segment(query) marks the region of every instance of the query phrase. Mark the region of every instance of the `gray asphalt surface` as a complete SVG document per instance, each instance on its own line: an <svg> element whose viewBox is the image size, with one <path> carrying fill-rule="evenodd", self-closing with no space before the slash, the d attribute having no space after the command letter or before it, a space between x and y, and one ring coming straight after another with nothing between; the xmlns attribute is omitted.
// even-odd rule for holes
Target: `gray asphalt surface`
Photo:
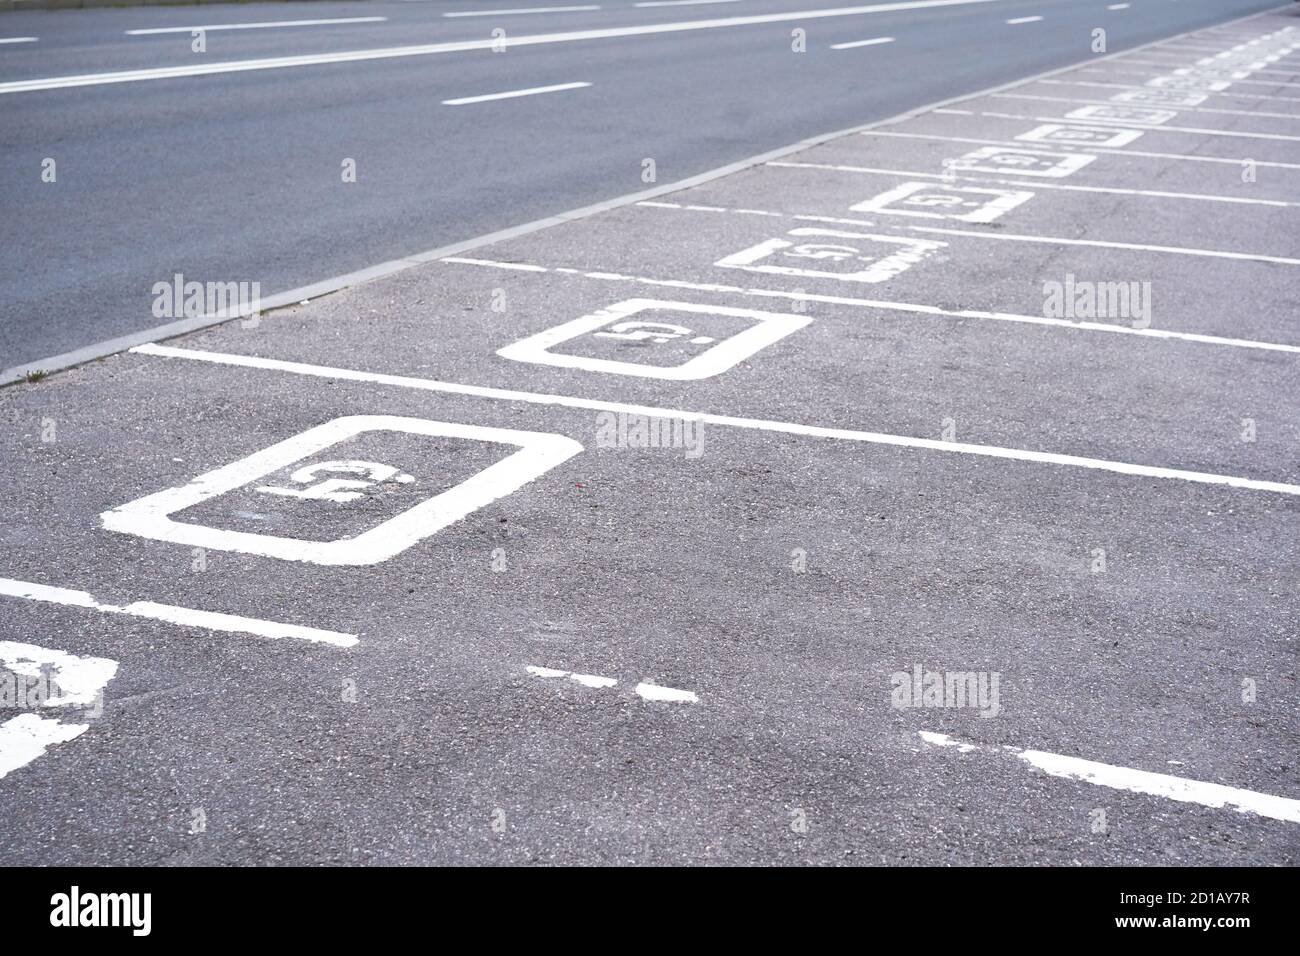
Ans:
<svg viewBox="0 0 1300 956"><path fill-rule="evenodd" d="M1022 749L1194 781L1300 801L1296 680L1300 511L1296 308L1300 23L1289 10L1227 25L844 138L709 183L483 247L308 303L0 390L4 473L18 493L0 497L0 578L85 592L118 609L140 600L357 635L355 647L256 636L0 595L4 639L119 662L87 731L0 778L0 861L62 864L335 863L1297 864L1300 823L1043 772L1015 756ZM369 565L331 566L205 546L199 571L194 545L103 529L100 516L336 419L364 414L565 436L583 450L391 557ZM269 469L264 477L176 514L186 524L297 542L356 537L503 457L492 444L376 431ZM1156 125L1066 118L1254 39L1271 62ZM506 359L498 350L635 298L659 302L643 319L680 324L716 342L552 336L551 353L632 364L639 375ZM893 707L890 675L915 668L1000 675L1000 710ZM295 468L327 459L373 459L409 473L345 504L258 494L257 484L293 488ZM1151 283L1149 325L1124 316L1053 322L1043 284L1076 280ZM708 413L698 457L681 448L603 447L601 410ZM681 306L779 313L801 328L696 380L652 377L762 319ZM957 189L1031 193L987 223L944 218L945 205L862 204L916 181L922 194L985 198ZM885 244L943 242L882 282L852 279ZM1141 134L1114 148L1024 140L1051 124ZM1041 162L1009 173L969 154L991 147ZM646 700L638 682L695 693L694 703ZM532 672L530 667L615 679L611 687ZM1160 468L1274 484L1170 478ZM944 733L977 749L933 746L920 733Z"/></svg>
<svg viewBox="0 0 1300 956"><path fill-rule="evenodd" d="M659 183L670 182L806 138L896 115L905 110L1090 58L1091 30L1104 27L1111 52L1274 5L1265 0L1149 0L1115 11L1099 0L1001 0L954 6L483 51L28 92L0 94L0 245L0 368L14 367L160 324L151 313L153 284L179 273L198 281L258 281L264 296L641 189L642 159L654 158ZM448 19L444 12L553 5L433 3L310 3L10 14L0 21L1 36L37 36L38 43L0 45L0 82L484 38L499 28L512 36L834 8L818 0L761 0L694 6L636 7L623 0L592 11ZM206 54L192 53L189 33L127 36L135 28L385 15L387 22L208 32ZM593 85L573 92L459 107L442 106L444 99L579 81ZM833 51L830 44L892 35L889 45ZM807 53L791 54L791 29L807 30ZM357 182L344 184L340 170L344 158L356 160ZM46 157L57 161L58 183L40 180ZM1042 22L1008 26L1004 20L1032 15Z"/></svg>

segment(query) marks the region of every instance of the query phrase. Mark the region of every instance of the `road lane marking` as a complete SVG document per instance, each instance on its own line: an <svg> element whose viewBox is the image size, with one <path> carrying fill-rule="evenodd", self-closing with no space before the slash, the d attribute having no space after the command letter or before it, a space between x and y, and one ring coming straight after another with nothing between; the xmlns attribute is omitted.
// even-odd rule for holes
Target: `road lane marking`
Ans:
<svg viewBox="0 0 1300 956"><path fill-rule="evenodd" d="M644 0L644 2L633 3L633 7L644 8L683 6L708 5L725 3L740 2L740 0Z"/></svg>
<svg viewBox="0 0 1300 956"><path fill-rule="evenodd" d="M854 41L835 44L830 45L830 49L839 50L884 44L894 42L895 38L891 37L877 37L858 41Z"/></svg>
<svg viewBox="0 0 1300 956"><path fill-rule="evenodd" d="M0 44L11 44L37 42L39 38L35 37L4 37L0 39Z"/></svg>
<svg viewBox="0 0 1300 956"><path fill-rule="evenodd" d="M382 16L344 18L235 23L231 24L207 24L203 25L125 30L124 34L135 36L180 33L191 33L195 31L214 31L328 25L347 24L371 22L385 22L389 18Z"/></svg>
<svg viewBox="0 0 1300 956"><path fill-rule="evenodd" d="M592 83L580 81L562 84L522 89L497 93L457 98L442 101L443 105L453 106L474 104L484 102L515 98L534 95L590 87Z"/></svg>
<svg viewBox="0 0 1300 956"><path fill-rule="evenodd" d="M219 62L183 66L50 77L0 83L0 94L184 77L429 55L499 48L500 41L493 39L473 40L317 54ZM652 35L911 10L920 10L999 2L1003 0L905 0L898 2L759 15L617 27L514 37L505 42L509 48L535 45Z"/></svg>
<svg viewBox="0 0 1300 956"><path fill-rule="evenodd" d="M552 406L697 421L713 425L808 437L840 440L1101 471L1128 476L1182 481L1241 489L1300 496L1300 485L1078 456L989 445L970 444L883 433L715 414L466 384L232 354L148 344L131 349L137 354L296 374L304 376L381 384L425 391Z"/></svg>
<svg viewBox="0 0 1300 956"><path fill-rule="evenodd" d="M690 703L698 703L699 699L694 692L665 687L648 682L641 682L635 687L635 692L644 699L655 702Z"/></svg>
<svg viewBox="0 0 1300 956"><path fill-rule="evenodd" d="M474 10L445 12L441 15L446 18L458 18L488 16L498 16L566 12L590 11L601 10L601 5L573 5L569 6L539 7L483 10Z"/></svg>
<svg viewBox="0 0 1300 956"><path fill-rule="evenodd" d="M1105 123L1123 123L1141 127L1142 132L1166 132L1221 136L1233 138L1248 138L1300 142L1300 135L1292 135L1245 131L1224 130L1145 123L1133 120L1115 119L1094 115L1090 119ZM932 111L938 114L951 115L967 115L994 118L1026 120L1037 122L1046 121L1050 124L1061 117L1044 117L986 111L965 111L944 109ZM1090 148L1092 144L1084 144Z"/></svg>
<svg viewBox="0 0 1300 956"><path fill-rule="evenodd" d="M617 679L594 675L584 674L551 668L530 665L525 669L532 675L546 679L567 678L589 688L603 689L613 687L618 684Z"/></svg>
<svg viewBox="0 0 1300 956"><path fill-rule="evenodd" d="M1217 809L1229 809L1290 823L1300 823L1300 801L1268 794L1180 777L1129 768L1042 751L964 742L940 733L921 731L919 735L925 743L935 747L954 749L963 754L974 752L1019 760L1033 768L1055 777Z"/></svg>
<svg viewBox="0 0 1300 956"><path fill-rule="evenodd" d="M511 361L673 381L692 381L716 376L812 322L809 316L785 314L655 299L637 298L617 302L596 312L547 329L499 349L496 354ZM626 361L553 351L557 347L588 336L606 336L625 346L631 343L643 346L679 341L709 347L675 365ZM695 336L695 330L674 323L681 320L708 327L708 317L745 320L743 329L726 337ZM669 322L649 322L636 317L643 313L668 313Z"/></svg>
<svg viewBox="0 0 1300 956"><path fill-rule="evenodd" d="M783 299L798 302L816 302L935 317L988 320L1047 326L1062 329L1120 334L1193 343L1300 354L1300 345L1280 344L1150 328L1141 328L1072 319L979 310L955 310L923 304L770 289L756 289L724 284L659 279L604 272L590 272L560 267L550 268L532 265L455 257L448 257L439 261L511 271L552 272L597 280L632 283L657 288L667 288ZM146 345L131 351L144 350Z"/></svg>
<svg viewBox="0 0 1300 956"><path fill-rule="evenodd" d="M272 638L294 638L341 647L351 647L359 642L356 635L242 616L148 602L136 602L122 607L98 603L88 592L48 586L0 577L0 595L95 610L103 613L128 615L162 621L183 626Z"/></svg>
<svg viewBox="0 0 1300 956"><path fill-rule="evenodd" d="M1127 9L1131 6L1127 3L1120 3L1108 5L1106 9L1112 11L1117 11Z"/></svg>
<svg viewBox="0 0 1300 956"><path fill-rule="evenodd" d="M1091 186L1037 181L1033 182L993 177L985 177L845 165L770 161L764 165L777 168L814 169L852 173L883 175L907 178L925 178L943 181L985 183L1041 189L1160 198L1193 200L1292 208L1300 207L1300 202L1215 195L1099 186ZM783 215L759 210L745 210L766 215ZM637 205L653 205L649 201ZM737 213L743 210L730 210Z"/></svg>
<svg viewBox="0 0 1300 956"><path fill-rule="evenodd" d="M1004 20L1007 25L1016 25L1034 22L1038 22L1043 20L1043 16L1028 16Z"/></svg>
<svg viewBox="0 0 1300 956"><path fill-rule="evenodd" d="M1125 149L1112 149L1088 146L1089 151L1114 156L1193 161L1227 164L1240 168L1247 160L1243 158L1211 157ZM1014 149L1020 145L1015 142L975 138L878 130L862 131L857 135L921 139L948 142L956 142ZM1258 167L1300 169L1300 164L1258 160L1250 160Z"/></svg>
<svg viewBox="0 0 1300 956"><path fill-rule="evenodd" d="M202 475L183 485L151 494L101 513L101 524L107 530L177 544L331 566L365 566L383 562L472 513L520 489L583 450L581 444L564 436L540 432L467 425L390 415L350 415L332 419ZM247 492L250 486L290 467L299 466L327 449L362 436L388 432L511 446L518 450L442 491L433 475L424 475L418 493L395 499L403 510L359 532L322 540L253 533L177 520L172 516L232 492ZM286 489L302 506L290 514L309 524L316 519L320 500L340 504L355 499L380 507L394 468L375 462L333 461L296 471L290 480L306 486ZM351 465L366 465L367 479L321 479L317 472L358 473ZM418 484L412 476L405 476L408 485Z"/></svg>

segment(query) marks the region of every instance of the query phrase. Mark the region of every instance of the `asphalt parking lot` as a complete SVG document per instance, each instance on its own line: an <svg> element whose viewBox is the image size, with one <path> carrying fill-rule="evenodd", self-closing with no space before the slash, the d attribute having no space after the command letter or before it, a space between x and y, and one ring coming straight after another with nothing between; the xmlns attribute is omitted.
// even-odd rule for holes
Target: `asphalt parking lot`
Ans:
<svg viewBox="0 0 1300 956"><path fill-rule="evenodd" d="M1300 18L1285 10L1202 30L862 130L724 176L426 261L402 260L373 282L0 389L1 441L14 494L0 499L2 664L33 676L45 662L66 693L44 713L0 722L0 859L71 863L564 863L1297 864L1300 860L1296 645L1300 564L1300 332ZM929 694L931 675L972 675L972 700Z"/></svg>

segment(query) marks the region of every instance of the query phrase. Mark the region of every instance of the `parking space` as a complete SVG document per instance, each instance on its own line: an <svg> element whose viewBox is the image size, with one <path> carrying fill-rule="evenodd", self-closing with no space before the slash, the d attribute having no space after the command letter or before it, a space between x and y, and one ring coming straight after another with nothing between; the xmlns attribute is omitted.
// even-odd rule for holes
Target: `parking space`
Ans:
<svg viewBox="0 0 1300 956"><path fill-rule="evenodd" d="M330 297L124 354L0 393L4 454L24 497L0 499L0 601L11 627L80 688L57 705L103 708L43 729L0 723L0 786L24 833L0 827L0 857L35 849L54 862L347 862L472 861L973 862L994 851L1001 862L1295 863L1300 790L1294 767L1300 421L1297 417L1300 124L1279 108L1300 43L1294 16L1274 14L987 95L855 134L718 180L430 262ZM1244 73L1268 116L1232 114ZM970 700L944 697L942 674L972 674ZM41 671L37 651L11 647L10 670ZM1197 63L1225 51L1228 70Z"/></svg>

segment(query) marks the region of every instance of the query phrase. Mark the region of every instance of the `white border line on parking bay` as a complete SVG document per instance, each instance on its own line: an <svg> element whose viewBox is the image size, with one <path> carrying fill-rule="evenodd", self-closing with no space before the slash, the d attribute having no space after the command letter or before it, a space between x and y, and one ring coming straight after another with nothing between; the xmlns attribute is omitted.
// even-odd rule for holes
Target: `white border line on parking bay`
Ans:
<svg viewBox="0 0 1300 956"><path fill-rule="evenodd" d="M1114 126L1120 129L1132 129L1147 132L1158 132L1221 136L1225 137L1300 142L1300 135L1277 134L1252 131L1227 130L1142 123L1101 117L1088 117L1086 122L1090 125ZM1066 116L1046 117L988 111L977 111L946 109L933 110L935 115L969 116L1067 124L1078 121Z"/></svg>
<svg viewBox="0 0 1300 956"><path fill-rule="evenodd" d="M43 585L7 578L0 578L0 595L94 610L104 613L127 615L161 621L185 627L253 635L272 639L293 638L345 648L356 645L359 639L356 635L236 615L175 606L146 601L132 603L122 607L99 603L87 592Z"/></svg>
<svg viewBox="0 0 1300 956"><path fill-rule="evenodd" d="M1041 78L1034 81L1052 85L1076 86L1150 92L1154 87L1143 85L1126 84L1084 80L1061 80L1046 78ZM1191 89L1182 91L1203 94L1207 96L1249 100L1267 100L1287 102L1300 102L1300 97L1277 96L1273 95L1231 92L1226 90Z"/></svg>
<svg viewBox="0 0 1300 956"><path fill-rule="evenodd" d="M813 169L851 173L881 175L912 179L931 179L943 182L971 182L1063 191L1136 196L1150 198L1175 199L1295 208L1300 207L1300 202L1255 198L1137 189L1108 186L1089 186L1060 183L1034 182L985 176L965 175L910 171L837 164L772 161L764 165L772 168ZM644 206L650 203L637 203Z"/></svg>
<svg viewBox="0 0 1300 956"><path fill-rule="evenodd" d="M728 164L689 177L483 235L428 250L263 297L261 303L264 311L280 308L376 280L409 268L542 230L706 183L831 141L922 116L937 107L952 105L1015 89L1077 69L1077 62L1036 74L920 106L888 118L815 136ZM219 312L170 322L0 370L0 386L21 382L29 373L47 373L73 367L144 344L175 337L230 321L238 316ZM1079 62L1100 62L1177 39L1182 34ZM1245 23L1291 7L1289 2L1272 9L1246 15L1227 23Z"/></svg>
<svg viewBox="0 0 1300 956"><path fill-rule="evenodd" d="M815 302L931 316L965 319L978 319L1040 325L1069 330L1109 333L1210 345L1300 354L1300 345L1282 344L1152 328L1139 328L1093 321L978 310L958 310L923 304L770 289L748 288L726 284L695 282L628 275L603 271L585 271L571 268L457 257L447 257L441 262L515 271L542 273L550 272L604 281L633 283L655 288L687 289L697 291L784 299L797 302ZM680 207L703 211L725 212L729 210L707 207ZM738 213L769 214L751 210L733 210Z"/></svg>
<svg viewBox="0 0 1300 956"><path fill-rule="evenodd" d="M1199 156L1184 154L1143 151L1126 148L1116 149L1090 146L1084 150L1061 144L1052 143L1053 148L1065 151L1107 155L1229 164L1240 167L1247 159L1239 158ZM861 132L857 135L919 139L996 146L1025 150L1048 145L1040 142L998 140L882 130L876 129ZM1258 160L1251 159L1255 166L1262 167L1293 169L1300 169L1300 164Z"/></svg>
<svg viewBox="0 0 1300 956"><path fill-rule="evenodd" d="M382 16L339 18L331 19L312 19L285 21L251 22L224 24L204 24L200 25L126 30L124 34L133 36L216 31L326 25L351 24L373 22L386 22L389 18Z"/></svg>
<svg viewBox="0 0 1300 956"><path fill-rule="evenodd" d="M980 239L1021 242L1060 246L1076 246L1216 258L1300 266L1300 259L1260 254L1091 239L1048 236L932 226L923 226L891 221L888 228L917 232L949 235ZM654 208L709 212L758 214L814 222L854 226L879 226L875 221L849 218L757 210L741 210L729 208L644 201L636 205Z"/></svg>
<svg viewBox="0 0 1300 956"><path fill-rule="evenodd" d="M1051 776L1217 809L1229 809L1291 823L1300 823L1300 801L1268 794L1180 777L1123 767L1042 751L964 742L940 733L921 731L918 735L930 746L955 749L962 754L973 752L1016 759Z"/></svg>
<svg viewBox="0 0 1300 956"><path fill-rule="evenodd" d="M1195 112L1225 115L1294 120L1300 120L1300 112L1284 113L1261 111L1222 109L1209 107L1166 104L1139 104L1135 103L1125 104L1107 99L1094 99L1050 96L1018 93L993 93L991 98L1005 99L1005 98L1085 105L1124 106L1141 106L1145 108L1160 109L1178 112Z"/></svg>
<svg viewBox="0 0 1300 956"><path fill-rule="evenodd" d="M937 451L1042 464L1082 468L1139 477L1178 480L1250 490L1300 496L1300 485L1023 449L944 441L908 436L707 413L457 383L249 356L148 344L130 350L134 353L164 358L189 360L227 366L275 371L320 378L402 387L425 391L559 407L698 421L713 425L795 435Z"/></svg>

